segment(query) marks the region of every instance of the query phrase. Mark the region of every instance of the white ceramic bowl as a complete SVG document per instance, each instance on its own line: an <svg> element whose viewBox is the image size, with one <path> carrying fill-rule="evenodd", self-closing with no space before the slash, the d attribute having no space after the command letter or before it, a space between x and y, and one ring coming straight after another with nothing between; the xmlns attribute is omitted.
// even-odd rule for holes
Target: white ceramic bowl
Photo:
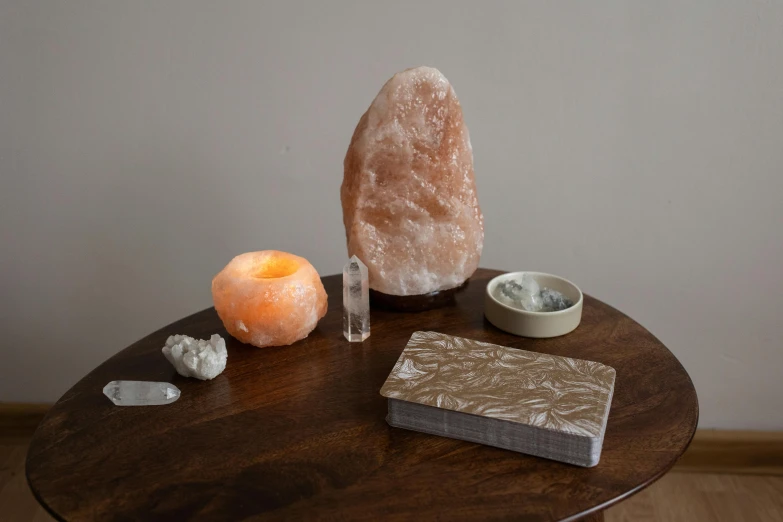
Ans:
<svg viewBox="0 0 783 522"><path fill-rule="evenodd" d="M563 278L553 275L539 272L511 272L493 278L487 285L485 297L485 316L494 325L500 329L516 335L535 338L546 338L564 335L574 330L579 324L581 320L583 301L583 296L581 290L571 282ZM574 305L567 309L553 312L531 312L509 306L501 302L494 297L494 291L499 283L511 279L518 279L525 273L531 275L542 288L547 287L560 292L573 301Z"/></svg>

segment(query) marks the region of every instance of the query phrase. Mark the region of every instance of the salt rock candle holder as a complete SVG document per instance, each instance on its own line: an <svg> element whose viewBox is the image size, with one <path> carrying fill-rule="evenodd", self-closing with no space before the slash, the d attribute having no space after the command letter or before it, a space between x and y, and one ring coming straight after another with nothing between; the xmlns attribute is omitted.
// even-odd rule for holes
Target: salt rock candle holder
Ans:
<svg viewBox="0 0 783 522"><path fill-rule="evenodd" d="M214 306L228 333L240 341L258 347L289 345L308 336L327 312L327 295L316 270L306 259L286 252L268 250L242 254L234 258L212 281L212 291Z"/></svg>

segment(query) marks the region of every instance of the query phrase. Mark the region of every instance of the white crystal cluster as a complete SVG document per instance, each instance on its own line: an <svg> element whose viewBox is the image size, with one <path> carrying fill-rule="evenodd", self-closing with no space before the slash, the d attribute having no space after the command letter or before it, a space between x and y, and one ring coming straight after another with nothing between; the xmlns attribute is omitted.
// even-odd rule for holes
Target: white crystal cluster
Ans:
<svg viewBox="0 0 783 522"><path fill-rule="evenodd" d="M550 312L562 310L571 307L574 303L560 292L547 288L541 288L537 281L529 274L525 273L520 278L502 282L497 285L494 295L501 303L527 311L536 312Z"/></svg>
<svg viewBox="0 0 783 522"><path fill-rule="evenodd" d="M203 380L213 379L221 373L226 368L227 354L225 340L215 333L209 340L199 340L185 335L175 335L168 338L162 352L179 374L185 377L193 377Z"/></svg>

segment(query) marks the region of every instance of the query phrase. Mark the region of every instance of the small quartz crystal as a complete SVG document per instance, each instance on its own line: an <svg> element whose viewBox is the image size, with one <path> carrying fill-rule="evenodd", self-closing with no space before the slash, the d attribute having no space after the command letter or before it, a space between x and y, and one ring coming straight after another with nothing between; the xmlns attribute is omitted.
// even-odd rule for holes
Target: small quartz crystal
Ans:
<svg viewBox="0 0 783 522"><path fill-rule="evenodd" d="M529 311L540 311L542 304L541 291L539 285L531 275L525 273L519 279L503 282L498 285L498 296L503 303Z"/></svg>
<svg viewBox="0 0 783 522"><path fill-rule="evenodd" d="M504 304L527 311L536 312L550 312L562 310L571 307L574 303L560 292L547 288L542 288L530 274L524 273L519 279L504 281L498 284L494 293L495 297Z"/></svg>
<svg viewBox="0 0 783 522"><path fill-rule="evenodd" d="M104 387L103 392L116 406L138 406L161 405L175 402L180 396L180 390L172 384L163 382L133 381L111 381Z"/></svg>
<svg viewBox="0 0 783 522"><path fill-rule="evenodd" d="M354 255L345 266L343 272L343 329L345 338L351 342L362 342L370 336L370 315L368 269L358 257Z"/></svg>

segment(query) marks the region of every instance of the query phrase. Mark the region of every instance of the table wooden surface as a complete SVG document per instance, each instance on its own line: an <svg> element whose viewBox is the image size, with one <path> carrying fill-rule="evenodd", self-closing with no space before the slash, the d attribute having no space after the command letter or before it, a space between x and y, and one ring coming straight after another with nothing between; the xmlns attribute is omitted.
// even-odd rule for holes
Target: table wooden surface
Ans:
<svg viewBox="0 0 783 522"><path fill-rule="evenodd" d="M304 519L357 520L375 519L450 520L574 520L587 516L599 519L601 510L649 485L668 470L687 447L697 426L698 404L693 382L673 354L642 326L610 306L585 295L582 324L568 336L541 340L519 338L498 330L483 318L483 295L487 281L501 272L480 268L457 298L455 305L419 313L372 310L371 335L364 343L348 343L342 336L341 275L322 278L329 297L329 312L307 339L288 347L256 349L229 338L212 308L175 322L130 346L92 371L57 402L38 428L28 452L26 472L33 493L54 517L68 521ZM378 392L412 333L418 330L430 330L518 348L602 362L617 369L616 387L600 462L595 468L581 468L476 444L389 427L385 422L386 401ZM230 357L225 372L210 382L179 377L160 352L168 335L177 333L204 339L217 332L226 338ZM101 393L105 383L115 379L169 381L180 387L183 396L171 405L148 407L116 407Z"/></svg>

